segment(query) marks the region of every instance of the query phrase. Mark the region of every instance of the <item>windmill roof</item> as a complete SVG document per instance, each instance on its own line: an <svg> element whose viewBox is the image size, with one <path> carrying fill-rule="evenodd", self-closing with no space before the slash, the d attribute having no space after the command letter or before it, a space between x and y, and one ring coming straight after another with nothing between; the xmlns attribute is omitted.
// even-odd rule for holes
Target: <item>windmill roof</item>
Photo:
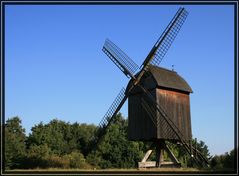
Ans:
<svg viewBox="0 0 239 176"><path fill-rule="evenodd" d="M177 72L169 70L164 68L151 65L149 65L149 71L153 76L157 83L157 86L183 91L192 93L192 90L188 83L179 75L178 76Z"/></svg>

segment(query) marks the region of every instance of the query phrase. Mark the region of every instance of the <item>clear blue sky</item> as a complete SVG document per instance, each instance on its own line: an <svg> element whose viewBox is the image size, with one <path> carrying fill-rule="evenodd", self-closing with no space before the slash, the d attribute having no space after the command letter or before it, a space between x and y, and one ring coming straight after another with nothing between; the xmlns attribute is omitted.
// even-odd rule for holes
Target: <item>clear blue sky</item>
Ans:
<svg viewBox="0 0 239 176"><path fill-rule="evenodd" d="M125 76L101 50L106 37L110 39L122 49L140 66L151 48L165 28L180 6L176 5L83 5L68 6L58 5L51 6L43 5L10 5L6 7L5 64L5 86L6 90L5 99L6 111L5 115L6 119L18 115L22 120L22 124L28 134L33 126L41 121L47 123L54 118L68 122L93 123L97 125L120 90L129 80ZM190 95L192 127L193 136L206 142L211 154L221 154L233 149L234 142L234 12L233 6L227 5L184 5L190 14L173 44L160 65L171 70L171 65L175 65L175 70L188 81L194 92ZM127 118L127 102L120 112Z"/></svg>

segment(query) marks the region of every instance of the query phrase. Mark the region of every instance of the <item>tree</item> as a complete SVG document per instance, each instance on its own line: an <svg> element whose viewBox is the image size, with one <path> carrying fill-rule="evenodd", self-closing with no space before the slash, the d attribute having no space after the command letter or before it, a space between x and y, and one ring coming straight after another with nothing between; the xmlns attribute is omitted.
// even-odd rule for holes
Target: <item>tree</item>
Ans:
<svg viewBox="0 0 239 176"><path fill-rule="evenodd" d="M28 147L29 149L31 145L35 145L39 146L40 145L47 144L54 154L61 155L65 154L66 153L70 153L70 149L68 148L72 147L68 145L69 138L71 138L70 125L69 123L65 123L64 121L56 120L58 119L53 119L53 120L48 123L50 124L43 125L43 123L42 122L32 128L32 132L29 136L28 140L27 141Z"/></svg>
<svg viewBox="0 0 239 176"><path fill-rule="evenodd" d="M208 147L205 143L206 142L204 142L200 140L199 143L196 143L196 141L197 140L193 139L192 143L194 143L194 145L198 146L196 148L202 153L205 158L210 159L211 156L210 155Z"/></svg>
<svg viewBox="0 0 239 176"><path fill-rule="evenodd" d="M85 155L83 156L87 156L87 155L91 150L94 138L93 138L96 133L97 128L96 127L95 125L88 125L84 123L79 126L79 130L78 141L80 145L80 151Z"/></svg>
<svg viewBox="0 0 239 176"><path fill-rule="evenodd" d="M109 127L101 142L98 147L98 150L94 151L88 155L87 160L90 164L97 166L97 165L101 167L102 168L126 168L135 167L137 166L137 162L143 157L143 152L141 142L138 142L128 141L127 136L127 121L123 119L122 115L119 113L116 117L114 121Z"/></svg>
<svg viewBox="0 0 239 176"><path fill-rule="evenodd" d="M95 148L94 140L98 138L97 127L93 125L75 123L71 124L60 120L54 119L47 124L40 123L32 127L32 132L27 138L25 135L25 131L21 125L21 120L17 117L8 120L5 125L5 168L13 169L14 168L58 168L91 168L93 166L97 168L133 168L137 167L137 163L142 159L144 154L152 142L142 142L130 141L127 139L128 121L124 119L120 113L114 118L114 120L108 128L97 148ZM183 148L181 148L175 144L167 143L175 155L185 167L190 165L190 157ZM233 165L234 151L232 151L228 154L213 158L212 163L216 167L229 167ZM207 158L210 156L208 148L203 141L197 143L193 140L194 146L196 145L198 150ZM151 158L155 158L155 154L152 154Z"/></svg>
<svg viewBox="0 0 239 176"><path fill-rule="evenodd" d="M226 152L225 154L221 155L216 155L213 157L212 158L210 162L211 168L215 169L216 170L232 170L236 168L235 157L235 149L234 149L229 152L230 153Z"/></svg>
<svg viewBox="0 0 239 176"><path fill-rule="evenodd" d="M22 160L24 159L26 146L25 143L26 136L25 135L25 130L21 125L21 119L20 121L19 117L14 117L7 120L5 126L4 125L5 135L5 160L4 165L5 163L5 169L17 168L21 166Z"/></svg>
<svg viewBox="0 0 239 176"><path fill-rule="evenodd" d="M38 145L47 144L48 146L55 154L60 155L68 154L72 152L77 150L81 152L86 156L90 150L91 146L90 146L94 135L97 128L93 125L82 124L76 123L72 124L62 121L55 119L54 119L45 125L41 123L37 125L32 128L32 132L27 141L28 147L29 149L30 145L34 144Z"/></svg>
<svg viewBox="0 0 239 176"><path fill-rule="evenodd" d="M51 150L47 145L48 144L35 145L37 144L32 144L27 150L26 157L25 155L25 160L23 162L23 168L27 169L30 168L34 168L38 167L43 168L47 168L49 166L48 163L49 159L53 154Z"/></svg>
<svg viewBox="0 0 239 176"><path fill-rule="evenodd" d="M235 149L234 149L229 152L231 153L227 153L224 155L226 155L223 163L223 167L226 168L232 168L230 169L235 168L236 168L235 161L236 157L235 159Z"/></svg>
<svg viewBox="0 0 239 176"><path fill-rule="evenodd" d="M166 142L167 143L174 154L179 161L182 165L184 167L196 167L196 166L193 160L186 150L180 145L175 144ZM210 156L211 157L209 152L208 147L205 143L206 142L201 141L197 142L196 139L193 139L192 142L193 147L198 149L197 150L207 159L210 160ZM194 155L196 154L194 153L193 153Z"/></svg>

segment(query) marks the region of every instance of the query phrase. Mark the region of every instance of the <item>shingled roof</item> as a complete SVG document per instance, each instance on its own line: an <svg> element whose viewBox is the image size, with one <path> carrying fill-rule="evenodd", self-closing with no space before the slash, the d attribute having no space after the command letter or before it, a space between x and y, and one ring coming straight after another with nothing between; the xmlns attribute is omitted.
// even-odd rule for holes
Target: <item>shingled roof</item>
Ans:
<svg viewBox="0 0 239 176"><path fill-rule="evenodd" d="M192 93L192 90L188 83L179 75L178 76L177 72L166 69L161 67L157 67L152 65L149 65L149 71L153 76L157 83L157 86L162 87L179 90L182 91L188 92Z"/></svg>

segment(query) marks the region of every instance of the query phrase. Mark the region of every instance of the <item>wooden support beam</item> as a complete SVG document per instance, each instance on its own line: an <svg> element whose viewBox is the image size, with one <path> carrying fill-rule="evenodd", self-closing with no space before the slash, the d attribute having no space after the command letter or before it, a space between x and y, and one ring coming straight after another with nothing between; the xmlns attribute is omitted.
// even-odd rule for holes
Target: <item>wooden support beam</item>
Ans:
<svg viewBox="0 0 239 176"><path fill-rule="evenodd" d="M164 148L168 154L168 155L172 161L173 162L179 164L179 162L175 156L165 143L163 144L165 145Z"/></svg>
<svg viewBox="0 0 239 176"><path fill-rule="evenodd" d="M145 155L141 162L146 162L150 155L151 155L152 151L153 150L148 150Z"/></svg>
<svg viewBox="0 0 239 176"><path fill-rule="evenodd" d="M164 141L160 140L155 143L157 143L156 146L156 167L160 167L162 162L164 161L164 156L163 158L164 149L163 142Z"/></svg>
<svg viewBox="0 0 239 176"><path fill-rule="evenodd" d="M148 151L146 153L144 157L141 161L142 162L138 162L138 166L139 168L156 167L181 167L181 165L175 156L172 152L168 147L165 142L165 140L157 140L159 141L155 141ZM152 152L152 146L153 146L156 145L156 161L147 161ZM168 162L164 161L163 155L165 150L165 153L166 151L168 155L171 160L171 161Z"/></svg>

